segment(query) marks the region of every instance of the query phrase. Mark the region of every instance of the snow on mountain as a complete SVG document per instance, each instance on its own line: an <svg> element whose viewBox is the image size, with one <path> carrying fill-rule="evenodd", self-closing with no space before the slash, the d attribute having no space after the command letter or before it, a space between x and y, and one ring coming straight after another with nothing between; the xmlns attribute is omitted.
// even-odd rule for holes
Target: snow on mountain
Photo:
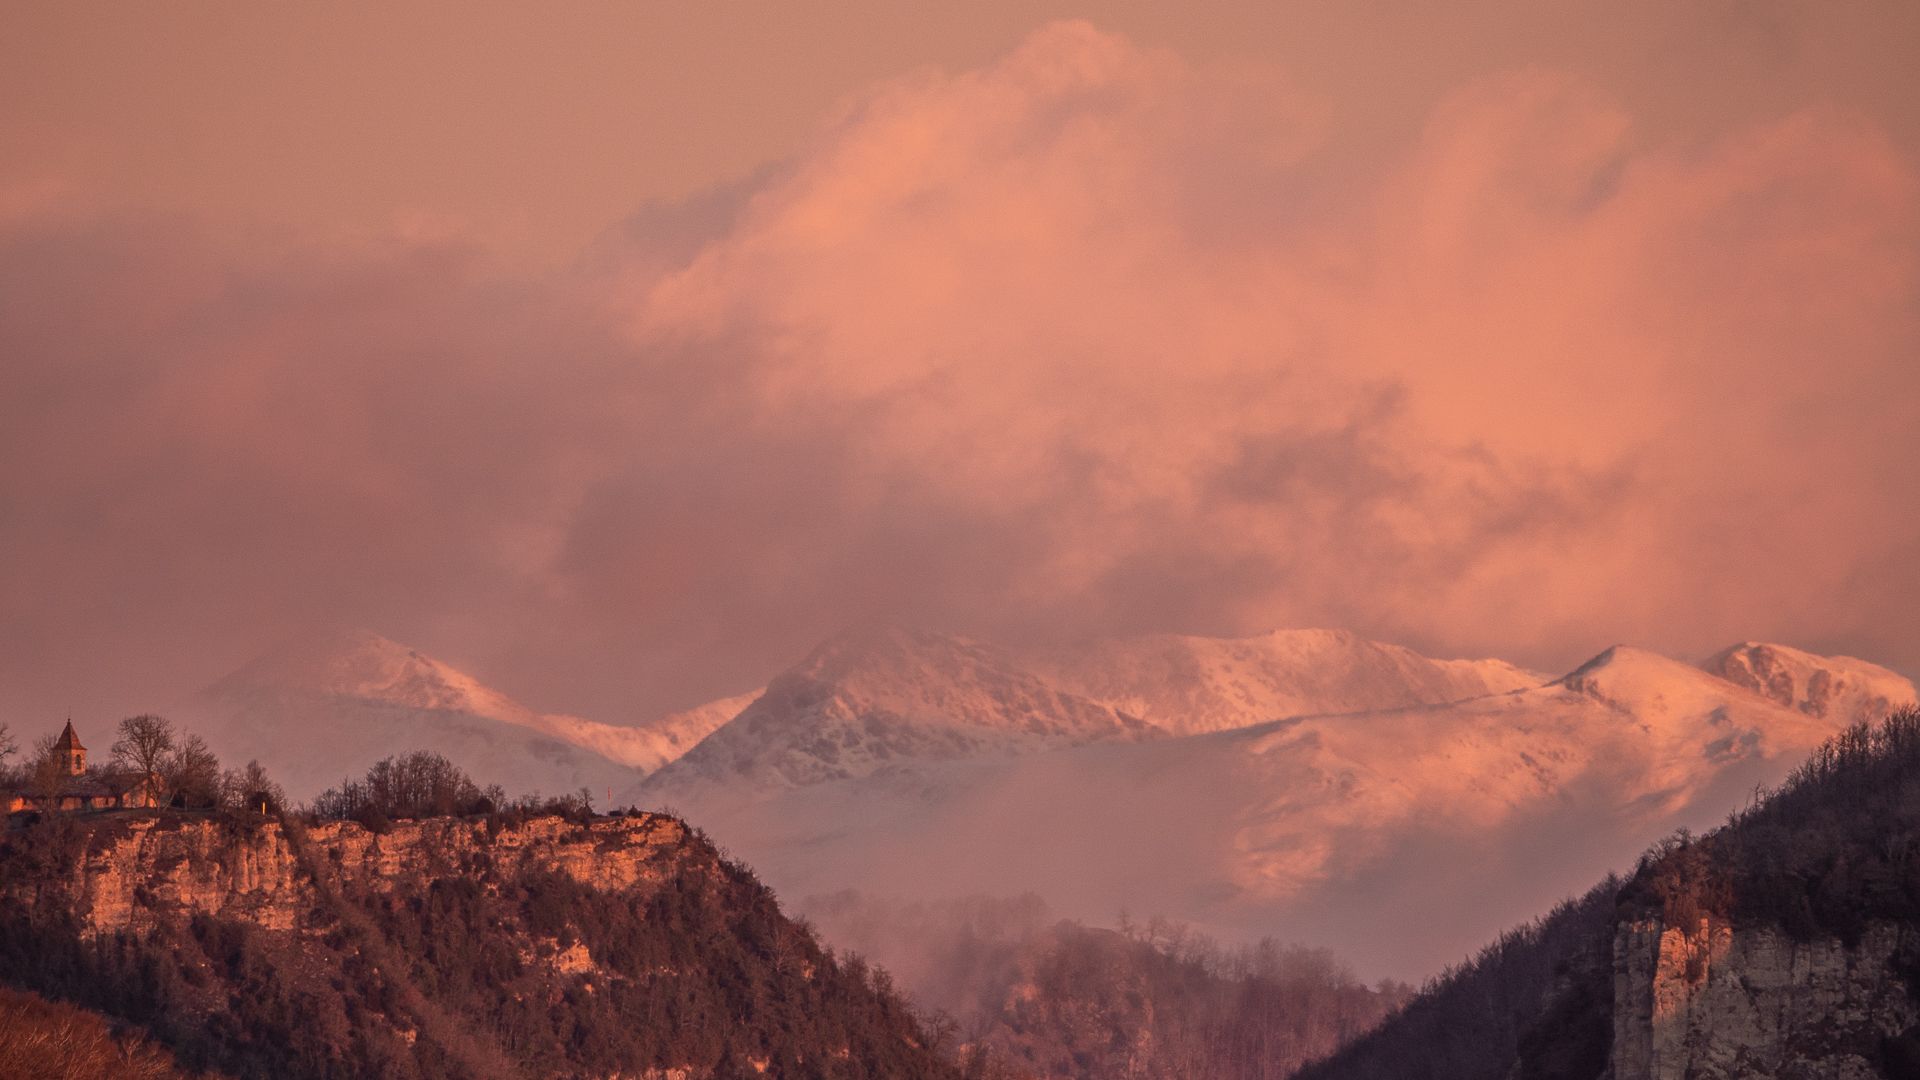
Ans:
<svg viewBox="0 0 1920 1080"><path fill-rule="evenodd" d="M1869 720L1883 719L1896 708L1916 702L1915 684L1887 668L1851 657L1822 657L1783 645L1748 642L1728 647L1702 663L1703 669L1761 694L1778 703L1818 718L1837 715Z"/></svg>
<svg viewBox="0 0 1920 1080"><path fill-rule="evenodd" d="M1274 934L1329 946L1374 974L1426 975L1492 934L1631 861L1645 845L1676 826L1710 826L1760 784L1775 782L1850 716L1793 709L1701 669L1642 650L1617 647L1546 685L1441 704L1287 718L1182 738L1095 740L1019 756L986 755L854 771L804 786L766 784L760 772L741 768L734 783L677 787L672 802L789 896L853 889L908 898L1036 892L1063 912L1105 922L1122 910L1166 914L1226 934ZM923 687L917 705L938 708L941 695ZM713 744L755 714L751 709L707 741Z"/></svg>
<svg viewBox="0 0 1920 1080"><path fill-rule="evenodd" d="M936 762L988 756L1017 756L1093 742L1130 741L1240 727L1284 716L1439 703L1541 685L1548 678L1501 661L1434 660L1342 631L1296 630L1237 640L1168 636L1116 639L1018 655L978 641L895 628L854 631L825 643L798 666L772 681L763 697L686 758L653 777L637 797L678 800L677 790L690 784L777 787L813 784Z"/></svg>
<svg viewBox="0 0 1920 1080"><path fill-rule="evenodd" d="M1761 784L1775 782L1828 733L1914 699L1913 684L1874 664L1747 642L1696 666L1618 646L1554 681L1499 661L1440 661L1336 631L1289 631L1237 641L1156 636L1017 655L976 640L884 628L836 637L756 693L630 727L534 711L442 662L365 632L279 650L219 682L181 720L236 764L256 756L303 798L387 755L426 747L516 791L613 790L616 803L673 804L795 898L852 887L903 898L1036 892L1063 912L1108 922L1122 909L1173 916L1228 935L1272 933L1331 946L1374 974L1422 976L1494 932L1633 859L1646 843L1675 826L1707 827Z"/></svg>
<svg viewBox="0 0 1920 1080"><path fill-rule="evenodd" d="M1498 660L1433 660L1400 646L1370 641L1345 630L1299 629L1240 639L1165 635L1103 640L1036 654L1028 658L1034 669L1061 687L1139 717L1176 735L1231 729L1278 718L1315 713L1353 712L1449 702L1540 686L1551 677Z"/></svg>
<svg viewBox="0 0 1920 1080"><path fill-rule="evenodd" d="M216 683L177 714L187 729L200 734L230 763L259 759L295 798L307 798L387 756L419 749L438 751L484 782L499 782L512 793L541 792L556 794L587 788L602 799L674 757L745 704L731 698L642 727L620 727L572 716L539 713L448 665L374 633L358 630L298 641L271 652Z"/></svg>
<svg viewBox="0 0 1920 1080"><path fill-rule="evenodd" d="M852 632L825 643L798 665L774 679L754 703L650 779L641 798L656 798L689 786L714 786L745 792L849 779L896 767L985 756L1019 755L1093 742L1156 738L1160 732L1130 715L1055 688L1022 668L1004 651L976 641L891 627Z"/></svg>
<svg viewBox="0 0 1920 1080"><path fill-rule="evenodd" d="M763 691L758 690L723 698L654 719L640 726L626 727L562 715L547 715L537 720L537 725L575 745L590 749L612 760L651 773L680 757L712 732L728 722L759 698Z"/></svg>
<svg viewBox="0 0 1920 1080"><path fill-rule="evenodd" d="M419 709L463 712L525 726L536 716L531 710L460 671L371 631L357 629L299 639L258 658L214 685L214 691L250 688L272 688L332 697L378 701Z"/></svg>

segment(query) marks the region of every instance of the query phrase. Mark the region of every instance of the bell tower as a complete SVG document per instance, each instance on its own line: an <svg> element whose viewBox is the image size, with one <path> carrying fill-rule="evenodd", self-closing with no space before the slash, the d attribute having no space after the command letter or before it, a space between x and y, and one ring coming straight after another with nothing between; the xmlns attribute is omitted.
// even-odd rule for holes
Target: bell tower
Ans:
<svg viewBox="0 0 1920 1080"><path fill-rule="evenodd" d="M69 718L63 731L54 744L53 751L56 759L61 765L67 775L78 776L86 771L86 748L80 743Z"/></svg>

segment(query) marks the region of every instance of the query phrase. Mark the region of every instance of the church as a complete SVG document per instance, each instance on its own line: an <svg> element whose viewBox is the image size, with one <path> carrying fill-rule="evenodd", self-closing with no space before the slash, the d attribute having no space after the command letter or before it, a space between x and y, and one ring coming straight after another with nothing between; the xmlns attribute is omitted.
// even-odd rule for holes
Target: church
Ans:
<svg viewBox="0 0 1920 1080"><path fill-rule="evenodd" d="M151 774L141 775L127 771L87 769L87 752L69 720L51 749L50 760L38 765L29 765L19 784L12 790L0 788L0 812L86 810L153 807L158 804L159 780Z"/></svg>

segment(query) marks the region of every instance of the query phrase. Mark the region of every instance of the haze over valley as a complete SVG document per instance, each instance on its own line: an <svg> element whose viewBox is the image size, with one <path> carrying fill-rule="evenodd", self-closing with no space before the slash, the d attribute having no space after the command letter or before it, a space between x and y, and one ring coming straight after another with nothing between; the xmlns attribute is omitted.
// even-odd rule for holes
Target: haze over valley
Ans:
<svg viewBox="0 0 1920 1080"><path fill-rule="evenodd" d="M1917 697L1909 679L1866 661L1743 642L1692 665L1621 645L1558 677L1497 660L1438 660L1339 630L1282 631L1243 640L1155 635L1020 652L971 639L881 625L839 634L767 681L766 689L669 716L614 723L538 713L445 664L369 632L329 635L280 648L175 711L229 760L258 759L299 798L309 798L377 758L428 747L517 794L589 792L596 803L682 812L796 902L853 890L883 903L1035 895L1059 914L1111 926L1121 913L1177 919L1231 941L1270 935L1330 948L1367 976L1417 981L1610 870L1625 869L1648 843L1678 827L1709 828L1850 723L1879 721Z"/></svg>

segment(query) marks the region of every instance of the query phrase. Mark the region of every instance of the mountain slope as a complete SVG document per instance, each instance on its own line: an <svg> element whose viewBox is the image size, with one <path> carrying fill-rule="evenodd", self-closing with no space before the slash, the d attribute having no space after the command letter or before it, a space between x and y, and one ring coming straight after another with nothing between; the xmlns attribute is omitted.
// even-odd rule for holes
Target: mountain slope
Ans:
<svg viewBox="0 0 1920 1080"><path fill-rule="evenodd" d="M304 826L246 815L218 818L148 811L59 819L0 836L0 981L74 1002L140 1027L185 1063L238 1076L313 1077L667 1077L714 1080L753 1075L933 1079L956 1075L884 982L857 962L839 963L780 911L770 892L680 822L657 814L624 818L442 818L403 822L376 836L352 822Z"/></svg>
<svg viewBox="0 0 1920 1080"><path fill-rule="evenodd" d="M1851 657L1822 657L1783 645L1749 642L1729 647L1702 663L1703 669L1785 705L1816 717L1840 716L1873 721L1884 719L1897 709L1916 703L1915 687L1909 680L1883 667Z"/></svg>
<svg viewBox="0 0 1920 1080"><path fill-rule="evenodd" d="M103 1015L14 990L0 989L0 1076L24 1078L62 1078L111 1077L117 1080L190 1080L193 1075L178 1067L170 1054L140 1037L119 1031Z"/></svg>
<svg viewBox="0 0 1920 1080"><path fill-rule="evenodd" d="M894 628L848 633L821 646L800 664L775 678L752 705L646 782L637 797L643 800L678 799L691 790L722 788L744 793L846 780L902 766L1033 753L1093 742L1134 741L1158 736L1158 730L1115 709L1060 690L1021 668L1009 654L978 641Z"/></svg>
<svg viewBox="0 0 1920 1080"><path fill-rule="evenodd" d="M971 1042L1019 1074L1058 1080L1116 1080L1123 1077L1270 1080L1309 1060L1318 1059L1374 1026L1412 993L1399 984L1363 985L1329 951L1267 940L1230 947L1156 919L1110 931L1055 918L1035 896L996 900L979 897L933 904L884 904L846 892L807 903L803 914L824 936L866 956L906 957L917 964L887 968L902 985L913 987L916 1002L950 1015Z"/></svg>
<svg viewBox="0 0 1920 1080"><path fill-rule="evenodd" d="M369 631L350 631L289 643L221 680L175 714L187 729L202 734L223 758L236 763L256 758L298 799L307 798L374 760L418 749L437 751L474 774L495 778L511 792L569 793L586 787L599 799L674 759L751 702L753 695L724 699L640 726L618 726L571 716L537 712L448 665Z"/></svg>
<svg viewBox="0 0 1920 1080"><path fill-rule="evenodd" d="M707 744L650 781L637 797L678 800L689 786L739 785L743 790L802 786L965 759L1026 755L1093 743L1126 742L1240 727L1285 716L1442 703L1540 685L1547 677L1498 661L1438 661L1341 631L1298 630L1238 640L1167 636L1109 640L1019 654L974 640L888 627L852 632L831 640L770 684L766 694Z"/></svg>
<svg viewBox="0 0 1920 1080"><path fill-rule="evenodd" d="M1451 702L1539 686L1550 678L1499 660L1433 660L1400 646L1374 642L1340 630L1283 630L1253 638L1225 639L1170 635L1104 640L1038 653L1029 658L1035 670L1064 688L1135 715L1176 735L1225 730L1289 716L1367 711Z"/></svg>
<svg viewBox="0 0 1920 1080"><path fill-rule="evenodd" d="M571 792L584 787L596 792L633 783L639 772L556 735L553 722L459 671L390 640L362 631L293 643L259 659L213 685L177 715L187 729L204 735L218 754L232 762L258 759L295 799L307 798L371 761L417 749L435 750L474 774L494 777L511 791Z"/></svg>
<svg viewBox="0 0 1920 1080"><path fill-rule="evenodd" d="M616 763L645 772L653 772L681 756L715 730L731 720L761 696L759 691L723 698L654 719L639 726L620 726L562 714L545 714L535 717L527 726L550 733L568 743L596 753Z"/></svg>
<svg viewBox="0 0 1920 1080"><path fill-rule="evenodd" d="M1779 789L1704 838L1677 835L1652 848L1629 881L1612 879L1539 921L1507 935L1427 989L1381 1028L1317 1066L1301 1071L1298 1080L1337 1080L1416 1075L1438 1080L1617 1080L1920 1076L1920 787L1920 714L1908 709L1874 729L1861 724L1825 744Z"/></svg>
<svg viewBox="0 0 1920 1080"><path fill-rule="evenodd" d="M1699 669L1640 650L1616 648L1543 687L1439 705L1288 719L1182 738L1098 741L1044 752L917 763L804 785L744 783L659 786L741 722L641 787L693 815L785 892L802 897L852 887L882 897L1037 893L1068 915L1105 923L1123 908L1178 917L1229 937L1273 932L1329 946L1370 975L1422 977L1468 946L1633 857L1649 835L1715 820L1760 783L1773 782L1842 721L1790 709Z"/></svg>

